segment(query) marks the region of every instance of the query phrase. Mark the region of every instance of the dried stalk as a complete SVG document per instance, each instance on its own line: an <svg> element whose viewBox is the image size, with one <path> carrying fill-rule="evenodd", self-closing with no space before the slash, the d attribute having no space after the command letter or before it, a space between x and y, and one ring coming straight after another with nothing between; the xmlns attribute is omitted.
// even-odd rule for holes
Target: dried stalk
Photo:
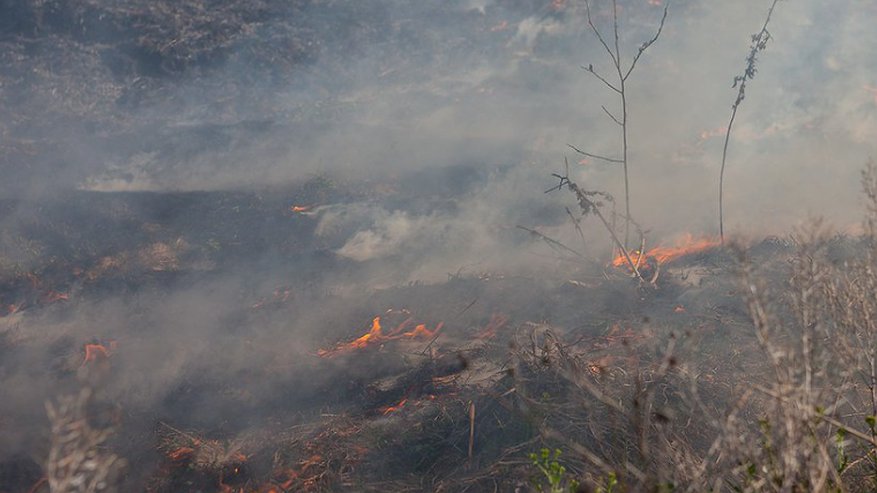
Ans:
<svg viewBox="0 0 877 493"><path fill-rule="evenodd" d="M775 8L779 0L773 0L761 30L752 36L752 43L749 54L746 58L746 66L743 73L735 77L733 87L738 89L737 95L732 107L732 111L725 135L719 181L719 218L720 240L724 245L723 200L724 176L729 140L738 110L740 105L745 98L745 92L747 81L752 80L757 72L756 63L758 53L766 49L767 43L772 38L767 28Z"/></svg>

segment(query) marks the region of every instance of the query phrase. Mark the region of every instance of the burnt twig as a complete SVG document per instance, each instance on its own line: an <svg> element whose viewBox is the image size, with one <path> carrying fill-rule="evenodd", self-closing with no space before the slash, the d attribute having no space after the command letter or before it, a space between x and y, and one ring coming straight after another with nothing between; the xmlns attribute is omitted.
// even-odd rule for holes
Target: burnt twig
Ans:
<svg viewBox="0 0 877 493"><path fill-rule="evenodd" d="M565 163L567 171L567 175L551 174L559 180L559 184L546 191L546 193L567 188L576 195L582 215L587 215L592 214L598 217L610 235L617 248L621 251L631 269L636 277L642 282L646 282L638 268L638 262L634 262L630 254L600 210L602 204L599 200L600 196L608 200L612 200L611 196L604 192L596 191L586 191L581 188L574 182L569 179L568 174L568 161L565 157ZM631 223L629 217L627 223Z"/></svg>

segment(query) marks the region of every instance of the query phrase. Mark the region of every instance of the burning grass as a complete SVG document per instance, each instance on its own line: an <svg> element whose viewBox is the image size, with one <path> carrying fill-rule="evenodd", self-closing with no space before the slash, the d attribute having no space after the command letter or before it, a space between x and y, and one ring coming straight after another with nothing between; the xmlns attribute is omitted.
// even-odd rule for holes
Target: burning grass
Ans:
<svg viewBox="0 0 877 493"><path fill-rule="evenodd" d="M241 299L230 321L227 347L214 340L206 357L212 374L184 369L161 409L147 408L145 421L114 425L118 441L107 430L98 449L115 465L122 454L139 469L121 488L145 488L156 493L186 490L256 493L298 491L530 491L547 480L529 457L543 449L563 451L545 459L545 467L563 466L563 482L605 488L610 478L629 492L673 487L708 492L717 482L747 491L763 491L785 485L840 485L853 492L871 480L869 420L873 389L867 382L872 357L867 321L871 255L856 241L812 235L786 242L767 241L748 248L750 259L741 262L710 240L690 240L645 251L640 265L674 266L650 286L630 281L626 261L616 268L618 275L576 281L585 271L569 272L571 279L538 280L501 276L452 277L447 283L402 286L357 297L334 298L355 308L320 323L334 329L279 359L275 339L242 329L274 319L294 320L314 298L299 284L272 283ZM78 345L65 338L64 372L124 406L125 396L112 381L130 365L142 340L133 332L122 338L91 338ZM107 273L88 281L69 300L33 305L6 322L24 324L52 306L76 306L114 277ZM230 365L215 347L247 355L247 365ZM766 286L770 291L740 289L741 269L744 286ZM26 345L31 340L17 336L10 344ZM51 293L48 283L26 283ZM47 491L45 480L33 491ZM149 361L160 372L162 361Z"/></svg>
<svg viewBox="0 0 877 493"><path fill-rule="evenodd" d="M367 333L350 342L338 344L335 348L318 350L317 354L321 357L331 357L357 350L398 340L428 340L437 336L443 327L445 322L439 322L432 331L426 328L426 324L416 324L411 316L400 323L393 329L384 334L381 324L381 317L376 317L372 320L371 327Z"/></svg>

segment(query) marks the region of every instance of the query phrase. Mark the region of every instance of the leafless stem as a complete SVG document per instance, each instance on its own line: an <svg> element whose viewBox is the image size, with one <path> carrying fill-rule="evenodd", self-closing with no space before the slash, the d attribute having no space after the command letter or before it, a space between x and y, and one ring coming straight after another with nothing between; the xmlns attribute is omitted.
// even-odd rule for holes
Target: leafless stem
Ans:
<svg viewBox="0 0 877 493"><path fill-rule="evenodd" d="M745 97L745 91L748 80L753 79L757 72L756 66L757 54L765 49L771 36L767 28L775 8L779 0L773 0L768 12L761 30L756 34L752 36L752 44L746 60L746 66L743 73L734 78L734 85L738 90L736 98L732 106L732 113L725 134L719 180L719 218L720 240L724 245L724 231L723 198L724 178L729 140L738 109Z"/></svg>
<svg viewBox="0 0 877 493"><path fill-rule="evenodd" d="M603 109L604 113L608 115L615 123L621 126L624 124L608 110L605 106L606 105L601 105L602 110Z"/></svg>
<svg viewBox="0 0 877 493"><path fill-rule="evenodd" d="M623 163L623 160L612 158L607 157L586 152L586 151L581 150L574 146L570 144L568 144L569 147L578 153L585 156L610 162L615 163Z"/></svg>

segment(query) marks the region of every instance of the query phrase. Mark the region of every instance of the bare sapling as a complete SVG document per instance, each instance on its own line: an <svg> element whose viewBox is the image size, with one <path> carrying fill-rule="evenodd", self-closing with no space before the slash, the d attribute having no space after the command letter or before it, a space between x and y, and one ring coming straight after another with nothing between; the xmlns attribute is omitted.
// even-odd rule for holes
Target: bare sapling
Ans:
<svg viewBox="0 0 877 493"><path fill-rule="evenodd" d="M618 12L617 0L612 0L613 37L611 46L607 39L594 23L591 10L591 0L586 0L585 4L587 15L588 25L607 53L612 63L612 76L604 76L594 68L593 64L581 67L596 78L617 95L620 101L620 114L611 111L602 105L603 112L621 129L622 139L621 158L614 158L591 153L571 145L568 146L583 156L622 165L624 181L625 213L625 228L623 246L626 251L630 238L631 217L630 200L630 188L628 166L629 144L629 114L627 82L643 54L657 41L661 34L668 14L669 2L665 5L660 23L653 37L640 45L636 53L628 63L623 60L620 42L620 22Z"/></svg>
<svg viewBox="0 0 877 493"><path fill-rule="evenodd" d="M751 36L752 43L746 59L746 64L743 72L734 77L734 82L732 87L737 89L737 95L732 107L731 115L725 133L719 181L719 218L720 240L724 244L723 197L724 177L729 141L738 110L745 97L747 82L753 79L757 72L756 62L758 54L765 50L771 37L768 26L775 8L780 0L773 0L761 30Z"/></svg>

